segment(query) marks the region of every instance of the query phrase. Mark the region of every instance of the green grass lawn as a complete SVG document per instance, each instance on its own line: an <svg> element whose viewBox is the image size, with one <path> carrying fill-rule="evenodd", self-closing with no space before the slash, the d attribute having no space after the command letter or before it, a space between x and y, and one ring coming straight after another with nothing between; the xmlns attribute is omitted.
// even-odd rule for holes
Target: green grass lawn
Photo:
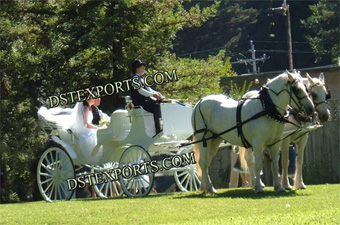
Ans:
<svg viewBox="0 0 340 225"><path fill-rule="evenodd" d="M309 185L308 189L281 193L274 192L272 187L267 187L265 194L255 194L252 189L219 189L216 195L203 195L197 192L180 192L169 194L152 194L143 198L132 198L92 199L80 199L47 203L43 201L0 205L0 224L117 224L340 224L340 184L328 184L324 185Z"/></svg>

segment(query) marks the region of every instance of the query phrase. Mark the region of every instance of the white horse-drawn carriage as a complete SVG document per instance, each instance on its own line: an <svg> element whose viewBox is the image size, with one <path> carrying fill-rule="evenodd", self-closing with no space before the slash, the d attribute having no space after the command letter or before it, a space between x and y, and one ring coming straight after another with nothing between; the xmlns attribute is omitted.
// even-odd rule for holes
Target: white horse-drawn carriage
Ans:
<svg viewBox="0 0 340 225"><path fill-rule="evenodd" d="M318 113L323 116L322 110L328 115L326 104L326 93L323 78L321 83L316 83L310 78L311 87L308 94L301 76L295 72L291 73L287 71L270 81L260 91L250 92L248 97L238 101L233 100L223 95L214 95L208 96L199 101L194 108L177 102L161 103L162 124L163 128L161 133L154 135L154 126L153 115L145 111L140 107L130 108L131 99L126 98L127 106L125 110L117 110L111 116L111 121L108 127L97 132L97 144L90 154L85 154L79 146L78 137L74 134L63 124L58 124L58 118L70 116L64 110L56 115L39 110L38 114L40 127L50 135L55 146L48 148L42 155L38 164L37 176L39 189L45 200L49 201L61 199L70 199L73 193L73 189L68 188L68 180L89 172L76 173L75 166L81 167L85 166L91 168L92 174L118 169L122 170L126 167L138 168L139 174L127 176L116 175L115 179L102 183L96 183L95 190L100 197L117 196L124 193L129 196L144 196L149 193L153 185L154 173L146 167L152 165L150 156L165 154L170 156L191 154L193 143L198 165L198 176L194 162L190 164L180 163L171 169L163 163L159 168L160 174L174 175L175 180L180 190L184 191L200 189L204 192L215 193L207 170L223 139L236 146L252 147L255 158L255 192L263 192L260 177L263 149L268 148L272 161L273 181L275 190L284 192L288 185L283 181L284 188L278 177L278 152L285 125L288 121L284 115L289 104L305 115L310 116L314 113L316 105ZM194 142L187 141L193 133ZM91 184L92 177L88 177L87 182ZM303 124L297 128L305 128ZM313 95L311 100L309 95ZM85 180L80 181L85 184Z"/></svg>
<svg viewBox="0 0 340 225"><path fill-rule="evenodd" d="M193 133L190 121L192 112L192 106L175 101L160 103L162 117L161 122L163 128L160 134L155 135L153 114L147 112L140 107L129 107L131 101L127 95L126 99L127 105L126 109L117 110L112 113L108 127L97 131L97 144L89 155L80 149L78 137L70 130L66 124L58 121L66 121L70 122L72 109L51 109L41 108L38 112L38 122L40 127L50 136L52 144L43 153L38 163L37 174L38 187L43 197L46 201L69 199L73 196L74 188L70 186L77 182L77 177L85 177L90 174L94 175L116 169L138 165L139 173L132 176L118 176L100 183L93 181L94 187L98 196L103 197L121 196L124 192L127 196L146 196L152 188L155 175L173 175L180 190L185 191L199 190L200 182L197 176L195 164L177 164L173 168L169 165L164 168L157 162L158 173L146 167L150 167L151 156L167 155L171 157L176 155L191 154L192 146L179 148L181 144L186 143ZM84 188L85 182L89 184L95 176L87 176L87 179L80 180ZM87 171L80 169L86 167ZM167 164L171 162L170 157ZM73 183L69 181L73 179Z"/></svg>

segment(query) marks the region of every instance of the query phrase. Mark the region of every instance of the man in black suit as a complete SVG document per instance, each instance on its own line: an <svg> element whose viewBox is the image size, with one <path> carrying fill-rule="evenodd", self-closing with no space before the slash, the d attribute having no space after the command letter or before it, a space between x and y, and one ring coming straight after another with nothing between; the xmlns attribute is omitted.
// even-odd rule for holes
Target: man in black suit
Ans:
<svg viewBox="0 0 340 225"><path fill-rule="evenodd" d="M165 97L158 92L157 92L151 89L150 87L146 86L144 81L143 76L145 73L145 65L140 59L136 59L132 64L131 68L134 75L132 78L133 81L138 81L139 85L132 81L131 96L134 105L139 105L143 107L146 111L153 113L154 117L156 133L157 135L160 131L160 126L159 122L160 114L160 110L159 101L163 99Z"/></svg>

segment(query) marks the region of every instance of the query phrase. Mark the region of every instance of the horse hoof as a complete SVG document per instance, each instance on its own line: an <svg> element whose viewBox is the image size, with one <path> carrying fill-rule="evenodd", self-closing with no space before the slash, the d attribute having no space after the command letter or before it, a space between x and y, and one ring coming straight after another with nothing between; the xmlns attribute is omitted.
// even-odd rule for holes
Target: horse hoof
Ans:
<svg viewBox="0 0 340 225"><path fill-rule="evenodd" d="M301 185L299 185L295 186L295 190L304 189L305 189L308 187L303 184Z"/></svg>
<svg viewBox="0 0 340 225"><path fill-rule="evenodd" d="M292 186L288 183L290 182L282 182L282 187L283 187L287 190L292 190Z"/></svg>
<svg viewBox="0 0 340 225"><path fill-rule="evenodd" d="M291 191L293 189L292 186L288 185L290 186L284 186L284 189Z"/></svg>
<svg viewBox="0 0 340 225"><path fill-rule="evenodd" d="M217 192L215 188L210 189L212 190L208 190L210 191L206 193L215 194L217 193Z"/></svg>
<svg viewBox="0 0 340 225"><path fill-rule="evenodd" d="M261 186L261 188L257 188L255 191L256 194L264 193L265 192L262 188Z"/></svg>
<svg viewBox="0 0 340 225"><path fill-rule="evenodd" d="M279 187L275 187L275 191L280 192L284 192L287 190L281 186Z"/></svg>

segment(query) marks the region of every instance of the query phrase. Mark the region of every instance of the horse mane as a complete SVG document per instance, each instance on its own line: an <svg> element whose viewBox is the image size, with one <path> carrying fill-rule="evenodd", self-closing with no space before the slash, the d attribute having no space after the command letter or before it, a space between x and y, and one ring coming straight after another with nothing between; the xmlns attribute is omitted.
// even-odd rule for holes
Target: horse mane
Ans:
<svg viewBox="0 0 340 225"><path fill-rule="evenodd" d="M288 80L288 77L287 72L285 72L277 76L272 79L268 80L266 84L267 85L271 84L271 83L276 81L277 80L281 79Z"/></svg>

